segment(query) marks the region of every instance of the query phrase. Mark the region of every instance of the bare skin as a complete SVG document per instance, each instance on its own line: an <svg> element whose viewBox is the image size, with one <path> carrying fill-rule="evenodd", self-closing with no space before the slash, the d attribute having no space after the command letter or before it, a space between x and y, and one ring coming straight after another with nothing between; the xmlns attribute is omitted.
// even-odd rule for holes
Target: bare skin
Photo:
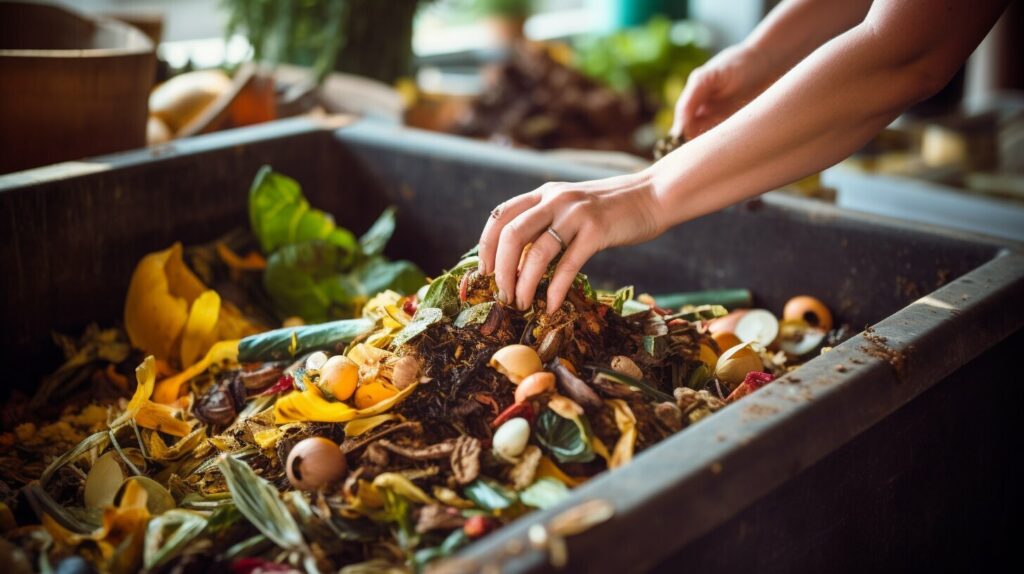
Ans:
<svg viewBox="0 0 1024 574"><path fill-rule="evenodd" d="M826 0L785 0L742 47L711 61L682 95L677 108L675 131L699 136L643 171L611 178L579 183L551 183L502 203L487 222L479 241L482 273L494 273L501 300L525 310L531 305L539 280L563 246L545 229L553 227L566 246L547 291L547 308L558 308L583 264L601 249L649 241L672 227L820 171L860 148L908 107L938 91L951 78L997 20L1009 0L859 0L837 3ZM532 242L521 269L517 268L523 248Z"/></svg>

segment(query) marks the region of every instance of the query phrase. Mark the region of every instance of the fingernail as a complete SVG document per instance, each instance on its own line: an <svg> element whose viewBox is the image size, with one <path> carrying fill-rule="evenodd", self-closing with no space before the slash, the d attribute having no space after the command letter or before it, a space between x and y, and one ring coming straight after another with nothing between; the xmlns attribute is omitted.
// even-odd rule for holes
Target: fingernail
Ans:
<svg viewBox="0 0 1024 574"><path fill-rule="evenodd" d="M519 302L517 306L520 311L526 311L530 306L530 302L524 299L525 300Z"/></svg>
<svg viewBox="0 0 1024 574"><path fill-rule="evenodd" d="M508 299L503 291L504 290L499 289L496 298L497 302L504 305L508 303Z"/></svg>

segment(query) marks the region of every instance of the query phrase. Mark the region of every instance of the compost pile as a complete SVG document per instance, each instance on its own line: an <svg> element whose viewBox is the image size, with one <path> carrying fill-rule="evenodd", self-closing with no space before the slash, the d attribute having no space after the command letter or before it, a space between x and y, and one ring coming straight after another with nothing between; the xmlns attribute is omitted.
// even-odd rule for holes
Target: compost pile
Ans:
<svg viewBox="0 0 1024 574"><path fill-rule="evenodd" d="M254 252L242 258L226 244L217 244L218 257L186 256L180 244L144 257L135 271L126 298L124 330L90 328L80 339L58 338L69 360L42 384L35 398L7 403L0 451L0 559L31 572L57 567L106 572L336 572L385 572L471 568L447 559L465 545L528 512L558 505L572 488L603 471L627 464L635 454L765 385L829 342L831 315L816 299L795 297L781 323L765 309L729 312L721 304L689 304L668 311L629 288L599 292L580 274L560 309L545 309L546 278L526 312L496 302L494 279L477 273L478 259L471 253L430 282L404 291L384 288L362 301L346 290L308 310L358 316L313 324L290 318L286 327L268 331L245 304L234 304L206 285L224 274L243 292L247 273L267 284L276 255L294 245L323 245L336 228L290 187L294 182L265 170L254 185L251 206L270 188L285 199L275 209L293 222L313 216L316 238L305 237L298 223L279 244L272 241L267 262ZM381 274L397 289L410 268L379 256L390 234L387 211L348 258L332 260L346 284L381 284ZM565 511L535 543L557 566L567 560L560 539L610 516L610 506L593 503ZM253 226L262 244L272 226L253 208ZM57 421L45 423L46 404L63 404ZM303 280L284 293L313 289ZM297 217L281 205L304 205ZM375 279L364 278L366 265L378 271ZM723 294L703 293L696 299L710 301ZM329 240L348 246L347 234ZM287 295L276 306L295 304Z"/></svg>
<svg viewBox="0 0 1024 574"><path fill-rule="evenodd" d="M570 148L628 152L646 156L650 150L634 141L635 131L652 120L655 109L639 90L617 91L594 80L554 58L544 45L523 43L514 48L508 61L497 65L488 72L484 92L473 101L469 110L457 123L453 131L462 135L485 138L538 149Z"/></svg>

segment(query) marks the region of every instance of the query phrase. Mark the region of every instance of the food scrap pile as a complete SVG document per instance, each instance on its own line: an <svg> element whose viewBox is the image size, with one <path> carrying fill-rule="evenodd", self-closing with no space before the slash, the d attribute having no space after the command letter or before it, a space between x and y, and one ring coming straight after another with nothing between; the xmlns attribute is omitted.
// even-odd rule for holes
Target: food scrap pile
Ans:
<svg viewBox="0 0 1024 574"><path fill-rule="evenodd" d="M96 393L70 396L58 422L35 424L30 408L5 407L5 428L15 425L0 441L0 558L27 571L75 567L106 572L276 571L280 572L389 572L438 569L463 546L534 509L555 506L576 486L603 471L628 464L635 454L752 392L814 354L835 335L829 310L814 298L797 297L786 306L782 322L765 309L726 310L749 305L749 293L708 292L673 298L634 297L633 288L597 292L581 274L560 309L545 309L545 281L526 312L496 302L494 278L480 275L472 253L430 282L405 293L385 288L358 306L357 317L270 330L205 285L184 262L180 245L145 257L134 274L126 302L125 331L91 329L80 341L65 341L69 362L42 386L52 401L60 387L86 371ZM230 269L262 274L258 258L221 254ZM390 235L376 226L375 254ZM589 509L582 523L592 523L603 509ZM135 385L123 376L134 368Z"/></svg>
<svg viewBox="0 0 1024 574"><path fill-rule="evenodd" d="M634 142L634 132L653 118L655 109L639 90L619 92L587 76L557 59L557 51L544 45L523 43L516 46L509 60L491 69L486 80L487 86L483 93L473 101L469 110L454 126L453 131L461 135L486 138L511 144L539 149L568 148L619 151L645 155L649 147Z"/></svg>

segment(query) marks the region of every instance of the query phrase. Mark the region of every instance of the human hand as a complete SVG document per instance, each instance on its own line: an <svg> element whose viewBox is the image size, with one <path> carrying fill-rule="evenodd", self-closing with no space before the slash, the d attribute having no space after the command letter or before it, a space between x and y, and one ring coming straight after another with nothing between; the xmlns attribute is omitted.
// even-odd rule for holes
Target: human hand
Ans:
<svg viewBox="0 0 1024 574"><path fill-rule="evenodd" d="M771 85L778 76L762 51L743 45L736 45L725 49L690 74L683 91L676 103L674 121L669 133L676 137L684 136L686 140L691 140L725 120Z"/></svg>
<svg viewBox="0 0 1024 574"><path fill-rule="evenodd" d="M666 227L650 175L645 172L579 183L549 183L531 192L514 197L495 208L482 233L479 243L480 271L485 274L495 273L499 301L526 310L532 305L538 285L551 262L562 253L547 290L547 309L558 309L584 263L597 252L608 247L633 244L649 240L660 234ZM519 269L519 264L524 248L532 243Z"/></svg>

